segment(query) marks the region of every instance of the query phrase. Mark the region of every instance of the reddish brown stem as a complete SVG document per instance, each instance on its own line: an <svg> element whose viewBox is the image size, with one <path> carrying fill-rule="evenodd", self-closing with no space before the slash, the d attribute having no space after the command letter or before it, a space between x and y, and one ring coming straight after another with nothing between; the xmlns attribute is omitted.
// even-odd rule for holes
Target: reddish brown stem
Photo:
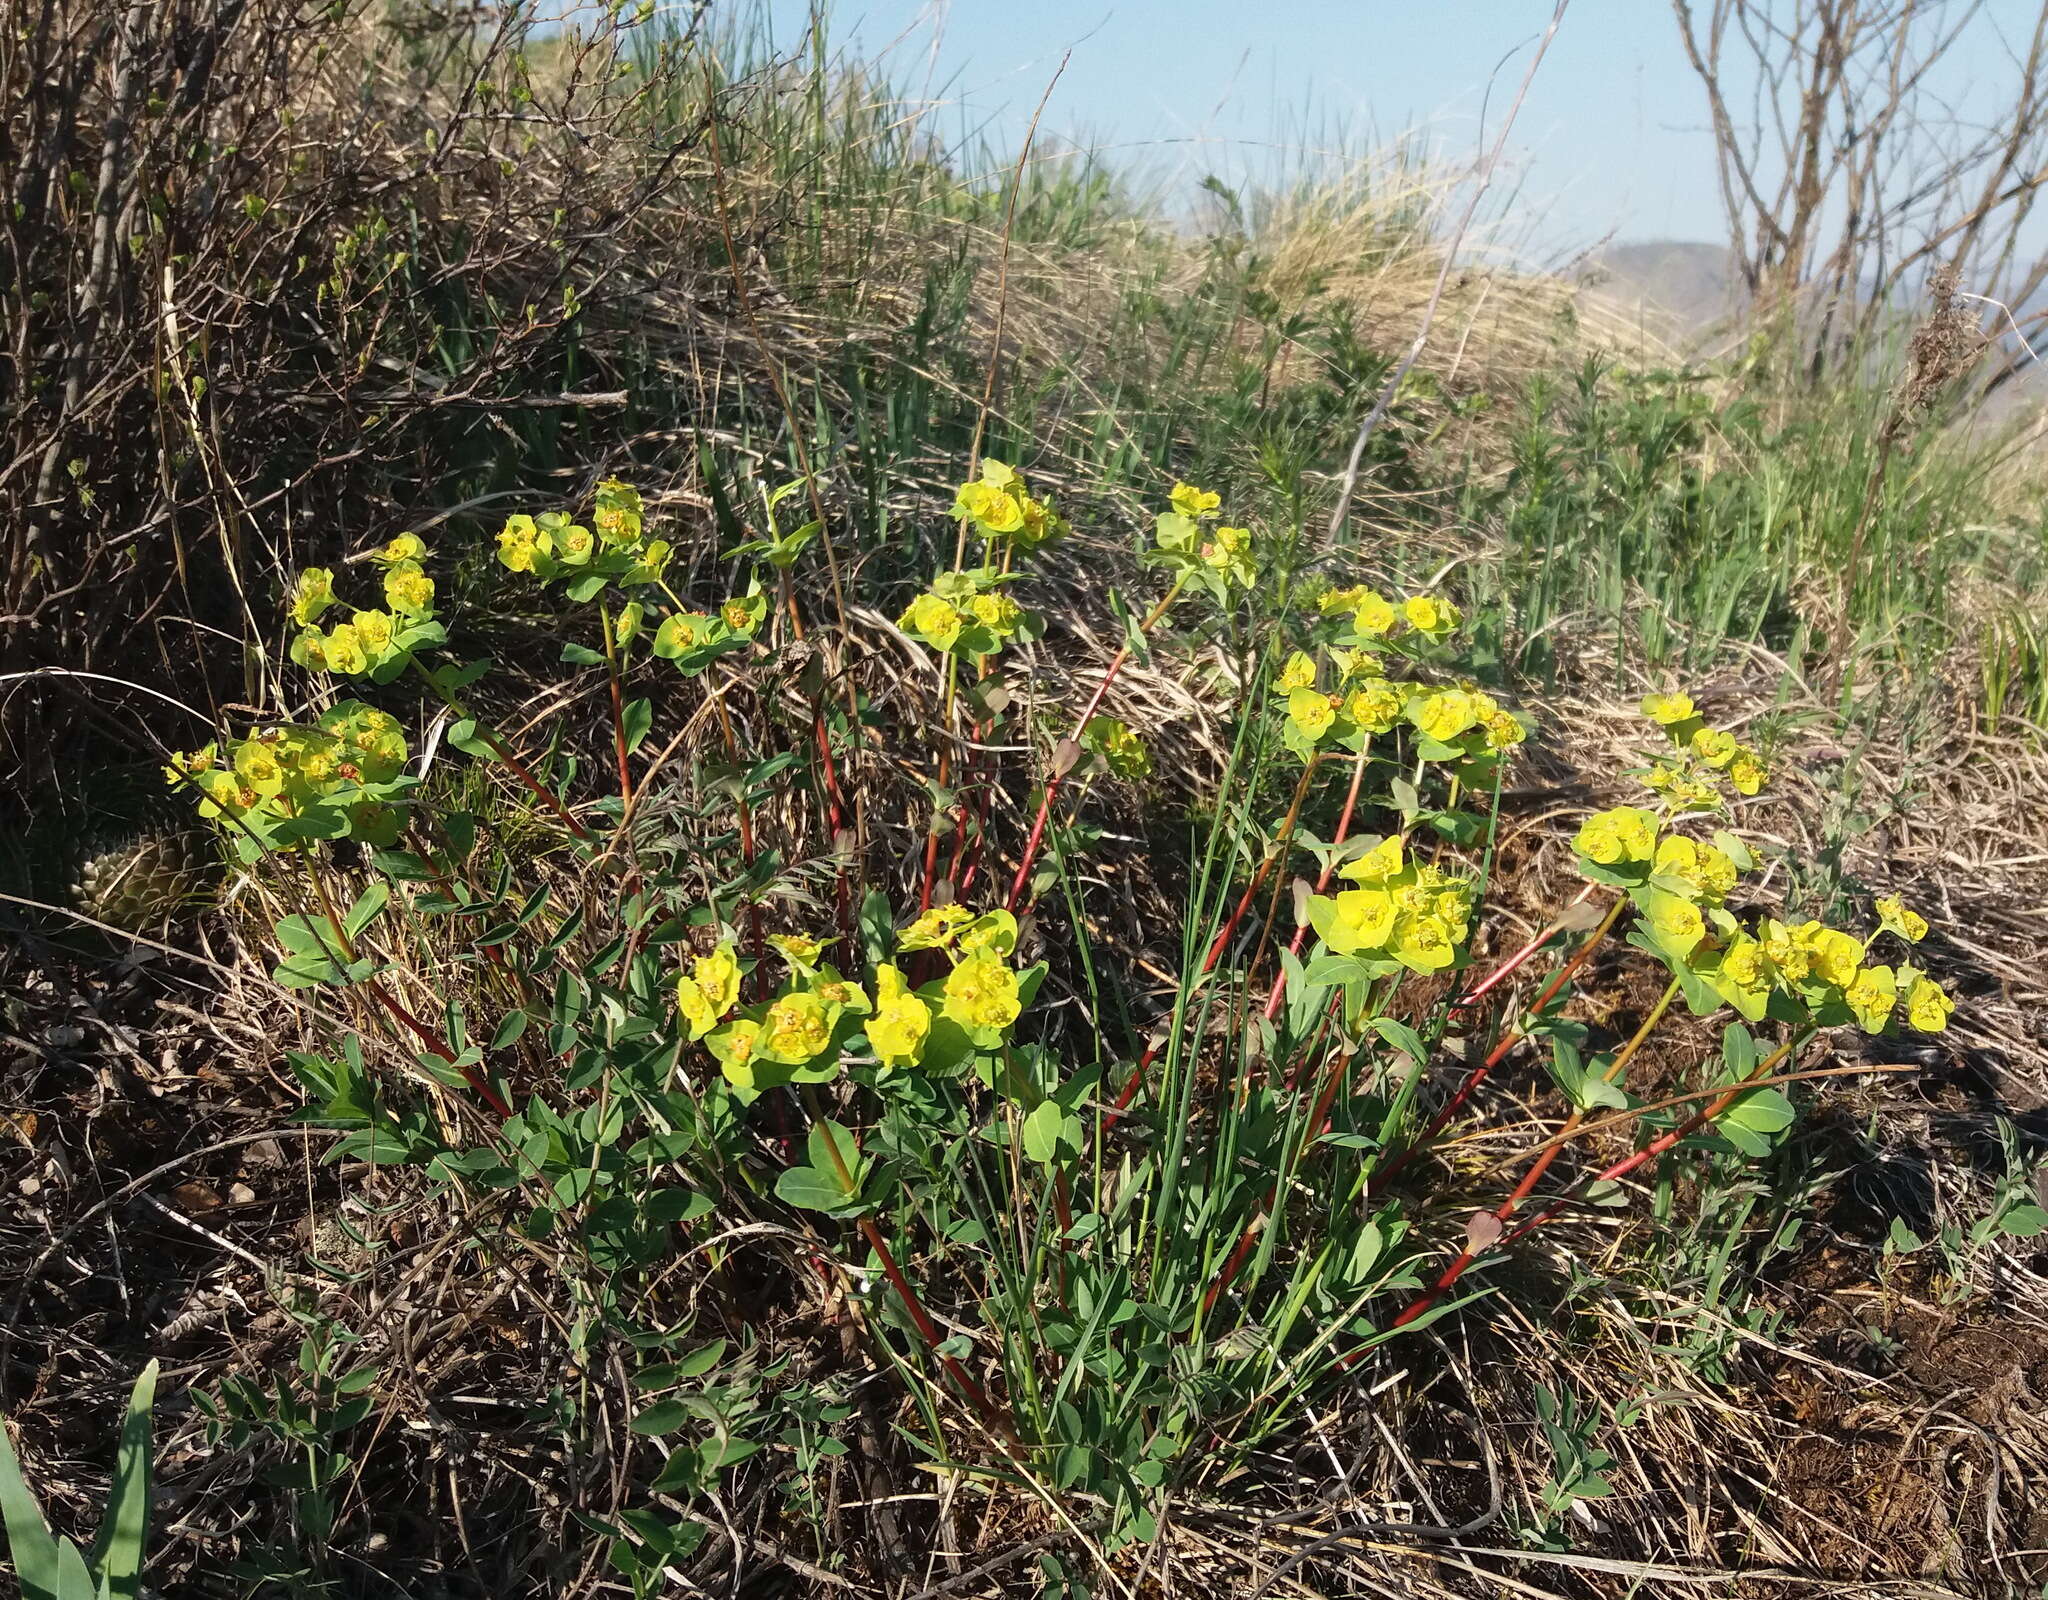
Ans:
<svg viewBox="0 0 2048 1600"><path fill-rule="evenodd" d="M1346 840L1365 770L1369 748L1369 743L1358 751L1349 788L1331 844L1330 854L1318 877L1314 892L1321 894L1336 871L1336 851ZM1269 1022L1277 1016L1284 998L1286 975L1284 967L1275 979L1264 1008L1264 1016ZM1305 922L1296 929L1289 947L1289 954L1298 955L1310 930L1309 924Z"/></svg>
<svg viewBox="0 0 2048 1600"><path fill-rule="evenodd" d="M1609 1166L1577 1186L1579 1192L1621 1178L1658 1157L1722 1113L1760 1079L1768 1077L1773 1066L1788 1055L1794 1046L1787 1044L1760 1065L1750 1075L1708 1103L1705 1107L1637 1152ZM1466 1246L1433 1285L1397 1317L1390 1327L1401 1328L1426 1313L1451 1289L1467 1269L1482 1256L1516 1242L1566 1210L1572 1201L1567 1194L1485 1247Z"/></svg>
<svg viewBox="0 0 2048 1600"><path fill-rule="evenodd" d="M1005 903L1005 909L1016 910L1043 842L1050 814L1066 775L1063 771L1048 777L1036 816ZM1126 644L1115 653L1095 691L1076 720L1072 738L1077 740L1100 708L1109 690L1129 658L1130 648ZM1139 634L1147 634L1172 605L1186 580L1182 577L1139 625Z"/></svg>
<svg viewBox="0 0 2048 1600"><path fill-rule="evenodd" d="M440 1037L399 1001L388 995L374 980L365 986L371 997L414 1033L425 1050L452 1066L457 1061L454 1053ZM509 1119L513 1114L510 1106L481 1073L473 1067L463 1066L456 1068L470 1088L482 1098L497 1115Z"/></svg>
<svg viewBox="0 0 2048 1600"><path fill-rule="evenodd" d="M1503 1059L1527 1037L1525 1033L1511 1028L1484 1060L1470 1072L1459 1087L1432 1118L1419 1137L1372 1176L1368 1184L1367 1194L1378 1192L1417 1159ZM1553 998L1588 959L1610 931L1628 902L1618 898L1585 942L1561 966L1527 1009L1537 1013Z"/></svg>
<svg viewBox="0 0 2048 1600"><path fill-rule="evenodd" d="M1589 883L1582 888L1559 917L1553 920L1536 936L1511 955L1484 980L1451 1003L1453 1009L1469 1009L1494 988L1511 976L1544 948L1553 937L1563 929L1564 915L1591 898L1598 886Z"/></svg>

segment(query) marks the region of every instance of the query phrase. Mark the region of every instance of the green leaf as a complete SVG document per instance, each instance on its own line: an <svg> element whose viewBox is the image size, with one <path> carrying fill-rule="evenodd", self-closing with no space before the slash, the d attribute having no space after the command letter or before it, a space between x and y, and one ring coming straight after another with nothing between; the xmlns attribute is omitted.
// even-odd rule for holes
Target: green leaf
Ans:
<svg viewBox="0 0 2048 1600"><path fill-rule="evenodd" d="M1023 1119L1020 1130L1023 1148L1028 1158L1047 1165L1058 1159L1063 1149L1078 1155L1081 1142L1081 1126L1078 1118L1068 1113L1054 1100L1045 1100Z"/></svg>
<svg viewBox="0 0 2048 1600"><path fill-rule="evenodd" d="M657 1402L634 1417L628 1426L633 1433L651 1437L670 1433L691 1419L691 1411L679 1400L670 1399Z"/></svg>
<svg viewBox="0 0 2048 1600"><path fill-rule="evenodd" d="M60 1580L58 1543L45 1523L39 1507L23 1479L5 1422L0 1420L0 1520L4 1520L9 1551L25 1600L56 1600Z"/></svg>
<svg viewBox="0 0 2048 1600"><path fill-rule="evenodd" d="M605 658L602 653L587 646L572 642L565 642L561 649L561 660L567 664L579 666L598 666L604 664Z"/></svg>
<svg viewBox="0 0 2048 1600"><path fill-rule="evenodd" d="M1370 1020L1370 1026L1385 1041L1407 1055L1418 1064L1427 1060L1429 1052L1418 1034L1408 1025L1390 1017L1376 1017Z"/></svg>
<svg viewBox="0 0 2048 1600"><path fill-rule="evenodd" d="M774 1192L784 1202L800 1209L832 1212L846 1204L849 1194L836 1178L808 1165L786 1169L777 1179Z"/></svg>
<svg viewBox="0 0 2048 1600"><path fill-rule="evenodd" d="M629 701L624 705L622 718L627 751L636 751L651 729L653 718L653 707L650 700L643 697Z"/></svg>
<svg viewBox="0 0 2048 1600"><path fill-rule="evenodd" d="M342 918L343 928L351 942L358 938L371 921L382 911L390 896L390 885L379 878L373 881L354 902Z"/></svg>
<svg viewBox="0 0 2048 1600"><path fill-rule="evenodd" d="M860 1155L852 1133L841 1125L828 1119L813 1123L808 1136L807 1146L811 1167L831 1177L844 1197L856 1192L859 1186ZM853 1181L849 1184L840 1182L838 1175L842 1167Z"/></svg>
<svg viewBox="0 0 2048 1600"><path fill-rule="evenodd" d="M1999 1219L1998 1230L2010 1238L2032 1238L2048 1231L2048 1210L2030 1203L2023 1203L2008 1210Z"/></svg>
<svg viewBox="0 0 2048 1600"><path fill-rule="evenodd" d="M137 1600L147 1537L150 1505L152 1410L159 1365L152 1359L136 1379L121 1426L116 1466L102 1523L92 1551L92 1562L111 1600Z"/></svg>
<svg viewBox="0 0 2048 1600"><path fill-rule="evenodd" d="M675 1377L679 1380L702 1376L716 1366L727 1348L727 1341L720 1339L708 1343L672 1364Z"/></svg>
<svg viewBox="0 0 2048 1600"><path fill-rule="evenodd" d="M484 738L475 719L465 717L450 726L446 734L446 741L452 747L477 759L487 760L495 758L495 752Z"/></svg>

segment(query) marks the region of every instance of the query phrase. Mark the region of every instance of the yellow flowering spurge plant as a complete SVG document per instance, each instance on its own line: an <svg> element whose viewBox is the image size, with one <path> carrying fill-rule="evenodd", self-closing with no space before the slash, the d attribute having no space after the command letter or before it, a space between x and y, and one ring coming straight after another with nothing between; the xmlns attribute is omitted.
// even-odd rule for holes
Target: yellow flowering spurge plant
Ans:
<svg viewBox="0 0 2048 1600"><path fill-rule="evenodd" d="M1733 797L1748 798L1763 779L1760 758L1706 725L1688 695L1649 695L1641 705L1644 716L1664 729L1673 746L1637 774L1659 799L1654 807L1620 806L1586 819L1575 839L1581 873L1594 883L1621 890L1638 915L1629 939L1666 965L1690 1009L1705 1016L1730 1006L1752 1024L1766 1018L1799 1027L1855 1024L1868 1033L1880 1033L1896 1021L1930 1032L1944 1026L1946 997L1910 965L1897 969L1868 959L1880 936L1908 946L1927 932L1924 920L1894 899L1878 901L1876 929L1864 935L1809 919L1791 925L1768 916L1745 920L1726 904L1741 878L1758 864L1741 838L1721 827L1684 831L1693 819L1722 815ZM1735 776L1738 761L1755 770L1756 786Z"/></svg>
<svg viewBox="0 0 2048 1600"><path fill-rule="evenodd" d="M994 567L941 574L905 608L897 624L906 634L937 651L976 662L996 654L1013 642L1037 637L1042 630L1041 620L1024 608L1001 587L1008 579Z"/></svg>
<svg viewBox="0 0 2048 1600"><path fill-rule="evenodd" d="M376 604L364 609L348 609L347 618L322 629L317 621L343 604L337 595L332 571L312 567L298 575L287 603L288 616L299 629L288 650L291 661L302 667L343 677L360 677L380 685L394 680L412 664L417 651L446 643L446 631L435 618L436 584L423 565L432 553L418 536L406 532L369 555L380 579Z"/></svg>
<svg viewBox="0 0 2048 1600"><path fill-rule="evenodd" d="M1890 898L1865 919L1759 905L1760 865L1739 824L1767 775L1763 756L1675 690L1650 696L1630 801L1571 820L1567 847L1585 886L1533 939L1502 928L1493 900L1504 786L1530 731L1505 686L1478 682L1456 600L1431 589L1313 579L1302 528L1271 534L1219 491L1178 480L1136 543L1150 594L1114 596L1124 638L1065 708L1041 705L1042 664L1006 647L1047 636L1026 603L1065 524L1009 464L988 459L929 520L937 570L889 574L871 598L929 669L931 754L920 758L917 719L884 717L857 654L809 642L796 568L833 555L821 492L784 528L803 479L762 495L716 583L695 593L633 490L610 479L577 506L515 512L494 539L500 586L562 606L566 662L604 674L586 696L618 774L526 759L459 700L487 664L443 662L432 550L403 534L344 570L302 572L285 601L310 720L276 719L177 759L168 773L233 844L273 922L279 982L326 989L348 1028L291 1062L335 1156L409 1169L478 1226L566 1240L584 1362L631 1367L642 1396L631 1438L674 1437L630 1468L647 1492L690 1504L730 1470L784 1470L730 1419L702 1427L687 1367L696 1272L723 1268L730 1240L776 1238L802 1266L777 1293L830 1295L920 1402L896 1414L934 1461L1089 1499L1109 1550L1149 1537L1178 1484L1243 1465L1300 1405L1454 1303L1461 1274L1588 1191L1666 1157L1711 1170L1767 1156L1797 1114L1782 1087L1822 1032L1939 1031L1953 1006L1915 957L1927 922ZM1099 778L1196 795L1188 853L1185 916L1164 938L1144 927L1085 812ZM1447 1176L1430 1152L1493 1071L1525 1067L1546 1066L1570 1109L1560 1134L1513 1154L1515 1120L1490 1135L1500 1180L1481 1200L1499 1227L1470 1226L1473 1177ZM1222 757L1208 780L1117 690L1125 667L1195 639ZM1593 953L1611 937L1669 983L1632 1038L1610 1044L1571 1001ZM1665 1059L1650 1101L1628 1070L1679 1000L1721 1028L1721 1059L1701 1072ZM1603 1163L1580 1159L1586 1117L1605 1131ZM395 699L408 665L430 703ZM386 685L386 707L335 693ZM408 735L437 758L410 772Z"/></svg>
<svg viewBox="0 0 2048 1600"><path fill-rule="evenodd" d="M389 714L355 701L344 701L323 712L312 725L272 724L258 726L243 738L175 756L165 773L172 785L196 795L200 816L218 821L243 862L253 862L266 852L300 850L320 840L348 837L369 845L389 844L399 833L399 806L417 781L404 774L408 746L398 721Z"/></svg>
<svg viewBox="0 0 2048 1600"><path fill-rule="evenodd" d="M1030 495L1023 477L1013 468L995 459L984 459L980 477L960 486L951 515L975 526L986 538L1019 551L1035 551L1063 537L1069 525L1046 503Z"/></svg>

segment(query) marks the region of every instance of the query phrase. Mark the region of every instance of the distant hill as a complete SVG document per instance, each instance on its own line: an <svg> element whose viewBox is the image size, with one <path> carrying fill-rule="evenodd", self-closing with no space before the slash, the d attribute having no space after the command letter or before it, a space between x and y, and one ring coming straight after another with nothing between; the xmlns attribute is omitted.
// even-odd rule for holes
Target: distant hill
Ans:
<svg viewBox="0 0 2048 1600"><path fill-rule="evenodd" d="M1657 240L1609 245L1585 264L1578 275L1589 290L1628 316L1642 318L1680 336L1701 332L1729 318L1739 306L1739 292L1731 251L1724 245L1676 240Z"/></svg>

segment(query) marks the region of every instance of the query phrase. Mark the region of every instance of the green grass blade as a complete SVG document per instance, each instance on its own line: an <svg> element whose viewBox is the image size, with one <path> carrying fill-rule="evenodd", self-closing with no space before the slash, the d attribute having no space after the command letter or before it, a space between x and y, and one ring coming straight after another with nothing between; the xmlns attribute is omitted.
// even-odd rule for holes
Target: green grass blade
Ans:
<svg viewBox="0 0 2048 1600"><path fill-rule="evenodd" d="M55 1600L59 1593L59 1549L42 1516L41 1511L20 1472L19 1462L4 1424L0 1422L0 1519L4 1519L8 1550L25 1600Z"/></svg>
<svg viewBox="0 0 2048 1600"><path fill-rule="evenodd" d="M139 1576L145 1556L151 1491L152 1411L159 1364L152 1359L136 1380L121 1427L118 1457L106 1511L91 1554L92 1563L114 1600L137 1600L140 1590Z"/></svg>

